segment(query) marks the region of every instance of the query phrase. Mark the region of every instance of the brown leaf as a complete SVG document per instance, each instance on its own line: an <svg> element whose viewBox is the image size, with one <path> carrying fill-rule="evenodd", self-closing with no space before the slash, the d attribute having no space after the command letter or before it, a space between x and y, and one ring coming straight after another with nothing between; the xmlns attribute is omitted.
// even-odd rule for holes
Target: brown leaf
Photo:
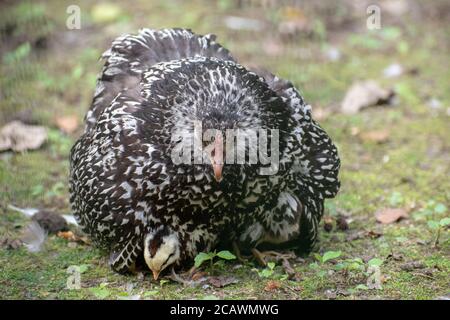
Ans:
<svg viewBox="0 0 450 320"><path fill-rule="evenodd" d="M57 236L64 239L71 241L75 241L75 236L73 232L71 231L61 231L57 233Z"/></svg>
<svg viewBox="0 0 450 320"><path fill-rule="evenodd" d="M373 239L375 239L381 237L383 234L380 232L375 231L371 230L367 232L367 236Z"/></svg>
<svg viewBox="0 0 450 320"><path fill-rule="evenodd" d="M379 237L383 234L372 230L368 231L363 231L365 230L362 231L356 231L349 234L346 238L347 241L352 241L360 239L366 238L366 237L374 239Z"/></svg>
<svg viewBox="0 0 450 320"><path fill-rule="evenodd" d="M234 284L239 282L237 278L233 277L222 276L219 276L215 277L210 277L208 280L211 285L217 288L221 288L231 284Z"/></svg>
<svg viewBox="0 0 450 320"><path fill-rule="evenodd" d="M47 139L47 131L45 127L39 126L30 125L26 125L19 121L12 121L3 127L0 132L0 151L11 150L16 152L20 152L28 150L38 149Z"/></svg>
<svg viewBox="0 0 450 320"><path fill-rule="evenodd" d="M423 262L417 261L411 261L406 263L405 263L400 266L401 269L405 271L411 271L415 269L422 269L426 267Z"/></svg>
<svg viewBox="0 0 450 320"><path fill-rule="evenodd" d="M387 209L382 209L376 212L375 215L377 221L383 224L390 224L395 222L403 218L407 218L408 214L406 210L402 208L385 208Z"/></svg>
<svg viewBox="0 0 450 320"><path fill-rule="evenodd" d="M56 122L57 127L62 131L68 134L75 132L79 125L79 121L78 117L72 115L70 116L64 116L56 118L55 122Z"/></svg>
<svg viewBox="0 0 450 320"><path fill-rule="evenodd" d="M376 130L372 131L364 132L360 134L360 138L365 142L383 143L387 141L389 138L390 134L388 130Z"/></svg>
<svg viewBox="0 0 450 320"><path fill-rule="evenodd" d="M323 220L324 222L324 230L327 232L331 232L333 228L333 219L331 217L327 216L325 216Z"/></svg>
<svg viewBox="0 0 450 320"><path fill-rule="evenodd" d="M339 216L336 221L337 228L343 231L345 231L349 229L348 223L345 217L341 216Z"/></svg>
<svg viewBox="0 0 450 320"><path fill-rule="evenodd" d="M206 273L204 272L196 272L192 275L191 280L196 281L198 281L206 276Z"/></svg>
<svg viewBox="0 0 450 320"><path fill-rule="evenodd" d="M77 242L86 244L90 244L90 240L86 237L77 235L71 231L61 231L57 233L58 238L59 237L65 239L72 242Z"/></svg>
<svg viewBox="0 0 450 320"><path fill-rule="evenodd" d="M5 239L0 240L0 247L3 247L9 250L15 250L21 247L22 245L22 241L19 239L7 238L3 238Z"/></svg>
<svg viewBox="0 0 450 320"><path fill-rule="evenodd" d="M381 88L374 80L366 80L368 81L358 82L353 84L347 92L345 97L341 105L341 111L346 114L355 114L364 108L372 106L384 104L389 102L394 95L394 91Z"/></svg>
<svg viewBox="0 0 450 320"><path fill-rule="evenodd" d="M269 280L266 285L264 289L264 290L269 292L279 290L277 289L281 288L281 283L279 281L273 280Z"/></svg>

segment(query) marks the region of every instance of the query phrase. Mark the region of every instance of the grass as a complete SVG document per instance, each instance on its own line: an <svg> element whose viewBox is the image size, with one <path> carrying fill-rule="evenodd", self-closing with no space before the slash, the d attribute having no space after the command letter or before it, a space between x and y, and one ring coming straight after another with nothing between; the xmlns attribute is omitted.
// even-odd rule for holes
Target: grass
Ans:
<svg viewBox="0 0 450 320"><path fill-rule="evenodd" d="M121 7L120 15L109 17L108 23L94 21L91 2L81 1L82 30L69 31L65 27L65 2L48 1L43 3L26 2L7 7L1 14L10 14L9 19L0 19L0 30L6 30L8 21L21 21L2 48L1 79L0 122L4 124L23 112L28 119L51 128L49 140L41 149L20 154L0 153L0 234L9 238L18 238L28 219L6 208L10 205L43 208L69 214L67 183L69 149L83 128L71 135L62 134L55 125L55 116L75 115L81 120L92 98L96 75L102 66L96 59L113 38L124 32L134 32L141 27L186 26L200 33L214 32L243 64L262 65L295 83L313 108L330 109L339 104L349 86L356 80L377 79L383 86L395 88L398 102L393 106L371 108L351 116L334 113L319 121L338 145L342 161L341 177L342 188L338 196L326 204L326 215L332 217L344 213L350 222L348 230L322 231L314 254L341 250L339 258L319 263L313 254L292 264L299 279L287 280L279 263L268 277L261 276L261 269L251 261L243 265L230 261L217 261L212 269L207 263L203 268L209 274L235 276L240 282L221 288L186 287L166 279L156 284L147 273L144 278L117 275L108 268L105 253L88 245L74 245L52 235L40 253L29 253L24 247L14 250L0 247L0 297L8 299L126 299L138 294L145 299L199 299L216 297L226 299L317 299L326 298L349 299L432 299L449 293L449 228L442 230L439 246L433 246L435 232L428 227L427 220L438 220L449 216L450 199L450 146L447 108L450 104L450 68L447 54L449 29L446 24L435 26L440 22L427 20L422 24L394 23L383 33L353 32L347 29L321 31L321 36L298 40L312 54L300 59L295 49L299 46L295 39L279 45L289 47L280 58L262 53L270 35L247 31L237 32L226 29L220 21L223 16L241 14L272 21L260 8L237 10L230 1L222 1L220 6L199 1L177 3L176 7L163 1L136 2L134 6ZM393 205L408 209L410 218L390 225L379 225L374 218L375 211ZM373 258L381 259L381 289L367 289L367 282L373 274L368 270L368 261ZM382 78L382 69L398 61L407 69L418 70L393 79ZM389 130L388 140L382 144L362 139L355 131ZM83 266L80 290L67 289L69 266ZM342 58L335 62L324 60L321 53L331 43L339 48ZM420 216L421 209L426 207L430 200L447 207L444 212ZM435 111L426 104L430 98L439 99L443 106ZM421 262L425 267L408 271L403 266L412 261ZM362 237L349 241L350 236L360 231ZM270 281L278 283L274 289L267 286ZM43 28L25 28L29 25L37 25Z"/></svg>

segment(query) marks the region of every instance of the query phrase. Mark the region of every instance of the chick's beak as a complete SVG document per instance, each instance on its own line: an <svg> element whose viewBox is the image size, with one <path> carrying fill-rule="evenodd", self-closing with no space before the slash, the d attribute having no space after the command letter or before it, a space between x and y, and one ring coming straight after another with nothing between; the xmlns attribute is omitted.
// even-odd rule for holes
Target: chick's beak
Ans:
<svg viewBox="0 0 450 320"><path fill-rule="evenodd" d="M160 270L152 270L153 276L153 277L155 281L159 278Z"/></svg>

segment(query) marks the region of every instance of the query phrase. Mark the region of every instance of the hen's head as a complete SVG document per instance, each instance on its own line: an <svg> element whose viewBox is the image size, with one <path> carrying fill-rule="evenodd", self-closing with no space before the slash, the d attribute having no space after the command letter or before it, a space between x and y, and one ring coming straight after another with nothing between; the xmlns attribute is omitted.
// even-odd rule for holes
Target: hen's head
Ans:
<svg viewBox="0 0 450 320"><path fill-rule="evenodd" d="M173 68L173 72L168 72L166 76L166 83L174 83L168 90L165 86L164 101L170 111L170 123L166 126L170 131L171 135L170 140L172 154L178 156L180 152L188 150L193 151L183 155L186 158L172 162L193 165L201 164L216 181L226 180L228 176L238 174L239 169L231 168L233 163L245 167L249 165L259 166L260 137L262 133L266 133L266 150L271 141L271 129L286 128L290 112L281 99L260 77L241 66L231 61L222 61L210 58L200 58L194 61L178 62ZM154 86L150 92L154 97L158 95L158 87ZM256 150L256 159L251 158ZM165 71L171 66L165 65Z"/></svg>

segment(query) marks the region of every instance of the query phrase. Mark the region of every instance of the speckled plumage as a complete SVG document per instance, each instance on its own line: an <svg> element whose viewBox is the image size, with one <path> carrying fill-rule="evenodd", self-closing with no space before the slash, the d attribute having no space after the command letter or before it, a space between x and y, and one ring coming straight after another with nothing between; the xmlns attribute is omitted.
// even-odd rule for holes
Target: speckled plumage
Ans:
<svg viewBox="0 0 450 320"><path fill-rule="evenodd" d="M252 73L237 63L226 49L217 44L213 35L202 36L180 29L151 30L143 29L137 34L118 38L103 56L106 62L98 81L92 105L87 114L85 132L72 148L70 186L72 210L83 228L98 243L112 251L110 263L119 272L128 270L143 250L145 234L165 226L177 232L182 248L179 263L191 259L199 252L213 249L219 242L235 240L244 247L267 243L292 242L309 249L317 237L317 227L323 212L323 199L335 196L339 188L338 174L340 162L335 147L328 136L311 117L311 109L291 83L265 72ZM272 175L258 175L262 164L224 165L222 181L216 182L211 166L207 164L173 164L170 154L176 142L175 136L184 130L192 131L197 120L202 121L204 127L224 130L229 128L248 129L279 129L280 159L278 174Z"/></svg>

